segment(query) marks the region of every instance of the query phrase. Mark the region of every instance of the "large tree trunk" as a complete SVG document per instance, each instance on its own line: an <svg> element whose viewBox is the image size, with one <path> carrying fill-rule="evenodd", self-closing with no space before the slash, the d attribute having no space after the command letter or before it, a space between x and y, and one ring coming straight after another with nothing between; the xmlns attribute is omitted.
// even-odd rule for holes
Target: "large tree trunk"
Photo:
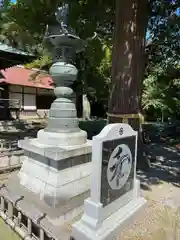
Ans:
<svg viewBox="0 0 180 240"><path fill-rule="evenodd" d="M112 67L112 89L109 101L108 115L108 119L109 123L120 122L125 122L129 123L132 127L140 133L141 131L141 122L139 116L140 110L141 110L140 106L141 84L143 79L145 67L145 55L144 51L146 30L147 26L148 18L148 0L116 0L116 22ZM143 148L141 134L139 134L138 157L138 165L144 168L149 167L149 163L147 159L143 157Z"/></svg>

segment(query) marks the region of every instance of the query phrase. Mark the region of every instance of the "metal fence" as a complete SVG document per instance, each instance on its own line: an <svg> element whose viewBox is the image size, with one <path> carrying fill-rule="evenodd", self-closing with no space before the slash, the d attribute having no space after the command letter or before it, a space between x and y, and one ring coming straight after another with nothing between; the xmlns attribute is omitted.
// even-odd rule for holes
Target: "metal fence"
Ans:
<svg viewBox="0 0 180 240"><path fill-rule="evenodd" d="M7 188L3 183L1 186L0 184L0 215L7 224L24 239L31 240L57 240L61 239L61 237L59 233L56 237L56 234L51 232L49 228L49 222L47 218L45 213L43 213L36 209L34 205L24 201L24 196L16 196L10 191Z"/></svg>

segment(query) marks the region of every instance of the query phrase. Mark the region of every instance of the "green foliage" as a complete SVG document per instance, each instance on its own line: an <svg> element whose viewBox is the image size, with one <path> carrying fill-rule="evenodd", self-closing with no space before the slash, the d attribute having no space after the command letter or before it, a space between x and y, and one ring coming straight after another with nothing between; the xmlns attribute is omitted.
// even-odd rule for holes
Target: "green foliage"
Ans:
<svg viewBox="0 0 180 240"><path fill-rule="evenodd" d="M164 93L163 95L162 89L158 88L157 78L151 75L146 79L144 81L144 90L142 96L142 106L144 110L149 110L150 108L154 108L155 110L163 108L164 104L163 97L164 99Z"/></svg>
<svg viewBox="0 0 180 240"><path fill-rule="evenodd" d="M79 75L79 79L82 85L83 92L84 92L91 96L94 100L98 100L103 102L104 104L104 100L107 104L107 96L109 95L110 83L111 55L111 47L107 44L103 43L103 39L97 38L90 42L87 47L85 52L78 56L77 63L77 69L78 67L80 73Z"/></svg>
<svg viewBox="0 0 180 240"><path fill-rule="evenodd" d="M1 239L12 240L20 240L20 237L6 224L0 217L0 233Z"/></svg>
<svg viewBox="0 0 180 240"><path fill-rule="evenodd" d="M42 56L38 59L37 59L32 62L25 65L26 68L29 69L35 68L44 70L48 70L52 63L52 58L48 55L44 55Z"/></svg>
<svg viewBox="0 0 180 240"><path fill-rule="evenodd" d="M169 66L169 64L166 68L160 67L162 66L157 65L152 71L150 75L144 80L143 85L142 104L143 109L147 112L149 111L155 115L161 118L162 112L165 117L172 116L176 116L180 109L180 72L179 68L174 68L174 66Z"/></svg>
<svg viewBox="0 0 180 240"><path fill-rule="evenodd" d="M176 15L176 10L179 6L180 3L179 0L172 1L162 0L151 0L151 16L150 16L148 28L150 32L150 37L149 42L147 48L149 61L148 65L149 69L153 68L158 64L165 65L165 68L169 64L171 65L175 63L180 63L180 47L179 43L180 31L180 16Z"/></svg>

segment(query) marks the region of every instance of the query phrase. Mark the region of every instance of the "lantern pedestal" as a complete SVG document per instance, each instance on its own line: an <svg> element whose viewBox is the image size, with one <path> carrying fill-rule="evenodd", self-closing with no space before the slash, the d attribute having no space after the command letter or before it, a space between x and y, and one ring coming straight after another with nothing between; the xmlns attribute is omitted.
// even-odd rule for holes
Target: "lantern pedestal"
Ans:
<svg viewBox="0 0 180 240"><path fill-rule="evenodd" d="M72 99L73 90L70 87L75 80L78 72L75 66L71 64L67 64L66 62L57 62L52 65L49 72L53 80L57 85L54 91L57 99L53 102L49 111L48 124L46 128L38 132L37 137L37 141L41 144L43 144L48 147L49 146L59 147L66 146L71 146L85 144L87 140L87 133L79 128L76 107Z"/></svg>
<svg viewBox="0 0 180 240"><path fill-rule="evenodd" d="M89 179L91 171L91 142L87 140L87 133L79 128L77 114L75 104L72 102L71 97L73 92L70 87L76 78L78 72L75 66L68 64L65 62L55 62L50 69L51 76L56 84L56 87L54 91L57 98L52 104L49 112L48 123L46 128L39 131L36 139L30 140L23 140L19 141L19 147L25 150L25 159L18 175L21 185L35 194L48 205L54 208L59 207L72 205L73 199L78 198L79 200L74 207L75 211L79 213L78 209L82 211L82 207L84 198L87 197L89 190ZM68 213L69 215L73 215L73 213ZM63 215L59 217L63 219Z"/></svg>
<svg viewBox="0 0 180 240"><path fill-rule="evenodd" d="M39 144L44 144L44 146L49 147L54 147L52 146L58 147L58 146L62 148L62 146L73 146L77 145L78 146L86 143L87 141L87 136L86 132L81 130L76 132L63 133L53 132L48 132L43 129L39 131L37 136Z"/></svg>

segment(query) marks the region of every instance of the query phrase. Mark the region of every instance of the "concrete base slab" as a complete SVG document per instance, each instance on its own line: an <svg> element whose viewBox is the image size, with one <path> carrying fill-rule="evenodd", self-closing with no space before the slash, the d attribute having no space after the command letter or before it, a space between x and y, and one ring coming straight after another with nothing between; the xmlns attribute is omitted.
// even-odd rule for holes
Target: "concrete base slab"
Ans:
<svg viewBox="0 0 180 240"><path fill-rule="evenodd" d="M139 212L141 210L145 207L146 203L145 199L141 197L138 198L133 200L128 203L102 222L102 223L98 229L94 229L87 225L87 223L82 219L73 225L72 235L74 240L111 240L118 236L123 229L130 223Z"/></svg>

